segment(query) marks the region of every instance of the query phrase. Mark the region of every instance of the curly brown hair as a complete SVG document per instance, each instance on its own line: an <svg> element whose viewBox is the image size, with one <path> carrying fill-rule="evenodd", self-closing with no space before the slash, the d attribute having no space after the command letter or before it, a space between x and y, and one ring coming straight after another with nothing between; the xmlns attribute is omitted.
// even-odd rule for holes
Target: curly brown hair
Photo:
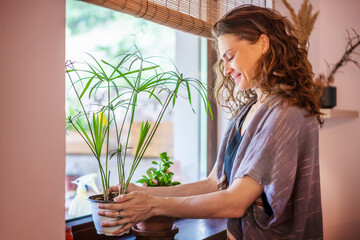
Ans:
<svg viewBox="0 0 360 240"><path fill-rule="evenodd" d="M285 100L291 105L296 105L306 109L311 115L315 115L320 124L324 122L321 116L319 101L321 96L321 88L314 84L311 66L307 58L307 50L300 47L298 40L293 34L294 30L290 22L276 11L271 9L248 5L244 5L234 9L226 15L213 26L213 34L217 40L222 34L234 34L241 40L246 40L253 44L257 42L262 34L268 35L270 44L269 49L258 61L254 69L254 74L253 79L255 86L261 89L268 98L280 97L281 101ZM236 89L234 81L228 76L222 75L224 67L222 59L218 55L218 59L214 67L217 77L215 88L215 97L218 104L230 110L233 116L236 116L240 110L251 98L256 96L256 93L252 90L241 91ZM214 49L218 51L216 39Z"/></svg>

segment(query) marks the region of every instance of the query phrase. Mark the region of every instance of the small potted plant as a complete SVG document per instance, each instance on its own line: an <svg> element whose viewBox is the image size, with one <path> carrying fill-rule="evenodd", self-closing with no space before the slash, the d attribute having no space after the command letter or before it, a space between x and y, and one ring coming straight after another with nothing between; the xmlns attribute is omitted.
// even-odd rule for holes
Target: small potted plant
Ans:
<svg viewBox="0 0 360 240"><path fill-rule="evenodd" d="M353 54L358 54L354 51L360 44L360 37L358 33L353 29L354 37L347 31L348 34L347 39L347 44L344 53L337 63L331 66L327 63L329 71L327 75L321 74L315 79L316 83L324 88L323 95L320 102L322 108L332 108L336 106L336 88L337 87L333 86L334 80L334 76L340 68L346 64L347 62L351 62L355 64L360 69L360 63L353 58Z"/></svg>
<svg viewBox="0 0 360 240"><path fill-rule="evenodd" d="M162 187L179 185L181 183L177 181L172 181L174 174L170 169L170 168L173 163L167 155L167 152L160 153L160 157L159 161L155 161L151 162L157 167L151 167L146 170L146 175L143 175L142 178L136 182L141 184L146 187ZM174 219L173 217L161 216L154 216L146 220L137 224L136 227L133 227L133 231L135 235L140 234L150 234L149 237L154 232L169 232L171 235L171 231L175 230L175 234L178 230L178 229L173 229Z"/></svg>
<svg viewBox="0 0 360 240"><path fill-rule="evenodd" d="M111 61L99 60L89 54L91 61L87 62L76 62L66 61L66 72L76 97L80 105L80 110L71 112L67 119L68 126L74 128L88 146L97 161L101 179L102 189L102 194L89 197L93 208L93 219L98 234L112 235L117 227L101 227L101 222L113 221L113 218L98 216L98 203L111 203L114 197L109 192L111 171L109 164L110 159L116 159L117 170L116 168L119 189L118 194L125 194L132 177L152 139L168 107L175 105L180 89L185 89L187 93L187 99L191 107L192 91L195 90L200 96L207 111L212 115L210 106L207 97L207 89L199 80L185 77L177 71L163 71L159 65L142 56L141 52L138 50L133 53L123 54ZM138 98L142 95L155 99L161 107L155 122L151 125L148 120L142 122L138 139L135 146L130 145L130 137L138 104ZM128 155L130 147L135 149L135 151L129 171L125 171L125 163L129 159ZM160 93L165 93L165 98L161 100Z"/></svg>

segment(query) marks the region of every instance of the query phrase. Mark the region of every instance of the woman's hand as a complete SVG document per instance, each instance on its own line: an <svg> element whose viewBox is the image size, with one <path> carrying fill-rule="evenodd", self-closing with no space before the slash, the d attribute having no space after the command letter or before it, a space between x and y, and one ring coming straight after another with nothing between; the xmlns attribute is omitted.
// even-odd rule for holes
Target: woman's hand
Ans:
<svg viewBox="0 0 360 240"><path fill-rule="evenodd" d="M126 193L130 193L136 191L146 191L146 187L135 185L137 184L129 183L128 187L127 188Z"/></svg>
<svg viewBox="0 0 360 240"><path fill-rule="evenodd" d="M136 191L146 191L145 188L145 187L138 186L132 183L128 183L130 184L128 185L126 193L128 193ZM118 184L114 186L111 186L109 189L109 193L119 193L119 184Z"/></svg>
<svg viewBox="0 0 360 240"><path fill-rule="evenodd" d="M112 234L116 235L125 232L137 223L145 220L153 216L153 210L156 198L147 193L143 191L134 191L127 194L118 196L114 199L115 203L111 204L99 204L99 209L105 209L116 210L112 212L106 211L100 211L97 213L101 216L105 216L115 218L113 222L102 223L102 227L122 226Z"/></svg>

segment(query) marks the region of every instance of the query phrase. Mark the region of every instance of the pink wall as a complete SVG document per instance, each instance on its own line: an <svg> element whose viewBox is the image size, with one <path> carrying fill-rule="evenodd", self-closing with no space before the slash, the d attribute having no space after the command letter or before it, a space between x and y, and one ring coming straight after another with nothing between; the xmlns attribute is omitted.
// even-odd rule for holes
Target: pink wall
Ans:
<svg viewBox="0 0 360 240"><path fill-rule="evenodd" d="M11 240L26 239L49 240L64 239L64 181L65 165L64 102L64 91L65 27L65 0L19 0L15 1L7 0L0 0L0 67L1 71L0 82L0 100L1 106L0 129L0 188L1 192L0 203L0 238Z"/></svg>
<svg viewBox="0 0 360 240"><path fill-rule="evenodd" d="M359 178L360 160L360 118L355 119L332 119L326 120L325 125L320 131L320 156L322 197L325 240L350 239L360 239L360 182ZM313 5L315 11L320 10L320 14L310 39L310 49L309 58L313 65L315 73L327 72L325 60L330 63L335 63L342 55L346 45L345 39L347 35L346 29L354 28L360 35L360 0L318 0L310 1ZM335 85L338 92L336 109L343 109L360 111L360 69L350 62L335 75ZM280 0L275 0L275 8L283 14L288 16L288 12L284 7ZM302 1L288 0L297 10ZM360 55L356 59L360 62Z"/></svg>

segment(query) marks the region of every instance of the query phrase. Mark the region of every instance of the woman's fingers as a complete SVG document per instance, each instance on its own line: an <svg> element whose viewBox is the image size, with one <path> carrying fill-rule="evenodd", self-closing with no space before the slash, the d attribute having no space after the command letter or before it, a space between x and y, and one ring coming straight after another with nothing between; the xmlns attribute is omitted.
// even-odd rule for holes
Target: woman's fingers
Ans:
<svg viewBox="0 0 360 240"><path fill-rule="evenodd" d="M128 223L136 223L144 220L150 217L146 212L130 211L132 210L127 211L123 210L125 211L99 211L97 215L109 217L114 219L113 221L105 222L102 223L102 226L106 227L113 226L122 225Z"/></svg>
<svg viewBox="0 0 360 240"><path fill-rule="evenodd" d="M111 186L108 191L110 193L117 192L115 193L119 192L119 185L115 185L117 186Z"/></svg>
<svg viewBox="0 0 360 240"><path fill-rule="evenodd" d="M134 225L136 224L133 223L129 223L125 225L119 229L114 232L113 235L117 235L124 232L128 230Z"/></svg>
<svg viewBox="0 0 360 240"><path fill-rule="evenodd" d="M100 211L99 209L98 215L113 218L113 221L105 222L102 223L102 226L106 227L117 226L125 225L113 234L118 234L127 230L133 225L150 217L151 217L151 202L153 198L145 192L133 192L128 194L120 195L114 199L115 203L107 204L99 204Z"/></svg>
<svg viewBox="0 0 360 240"><path fill-rule="evenodd" d="M113 221L103 222L101 224L102 227L109 227L120 226L130 223L134 223L131 221L129 221L129 219L124 218L122 219L114 219Z"/></svg>
<svg viewBox="0 0 360 240"><path fill-rule="evenodd" d="M127 201L133 198L134 193L130 193L126 194L120 195L114 198L114 202L119 203Z"/></svg>
<svg viewBox="0 0 360 240"><path fill-rule="evenodd" d="M130 229L136 223L132 222L131 218L122 217L122 212L124 211L120 211L120 214L121 218L113 221L106 222L102 222L101 225L103 227L109 227L120 226L120 228L113 233L113 235L117 235L126 231ZM100 213L104 215L102 216L114 217L114 215L117 215L116 212L102 212ZM124 214L124 215L128 216L125 214Z"/></svg>
<svg viewBox="0 0 360 240"><path fill-rule="evenodd" d="M105 204L100 204L99 203L98 208L103 209L118 210L122 210L123 208L122 209L122 204L116 203L107 203Z"/></svg>
<svg viewBox="0 0 360 240"><path fill-rule="evenodd" d="M119 220L127 218L125 219L127 220L122 221L123 223L126 222L130 222L136 220L136 219L140 214L136 212L122 210L116 211L104 211L100 210L99 212L98 210L98 215L113 218Z"/></svg>
<svg viewBox="0 0 360 240"><path fill-rule="evenodd" d="M106 222L102 222L101 225L103 227L109 227L120 226L126 223L126 221L119 219L121 220L117 220Z"/></svg>
<svg viewBox="0 0 360 240"><path fill-rule="evenodd" d="M114 202L119 203L128 201L133 200L140 202L141 202L148 199L149 198L149 194L143 191L136 191L129 193L120 195L114 198Z"/></svg>
<svg viewBox="0 0 360 240"><path fill-rule="evenodd" d="M116 219L116 220L113 221L119 220L126 219L122 221L122 223L136 221L140 214L135 212L119 210L120 211L99 211L97 215L104 216Z"/></svg>
<svg viewBox="0 0 360 240"><path fill-rule="evenodd" d="M131 183L130 183L127 188L126 193L129 193L137 191L146 191L146 187L139 186L135 184Z"/></svg>
<svg viewBox="0 0 360 240"><path fill-rule="evenodd" d="M121 219L123 218L122 213L122 211L121 210L117 211L100 211L102 210L98 211L98 215L103 216L114 218Z"/></svg>

